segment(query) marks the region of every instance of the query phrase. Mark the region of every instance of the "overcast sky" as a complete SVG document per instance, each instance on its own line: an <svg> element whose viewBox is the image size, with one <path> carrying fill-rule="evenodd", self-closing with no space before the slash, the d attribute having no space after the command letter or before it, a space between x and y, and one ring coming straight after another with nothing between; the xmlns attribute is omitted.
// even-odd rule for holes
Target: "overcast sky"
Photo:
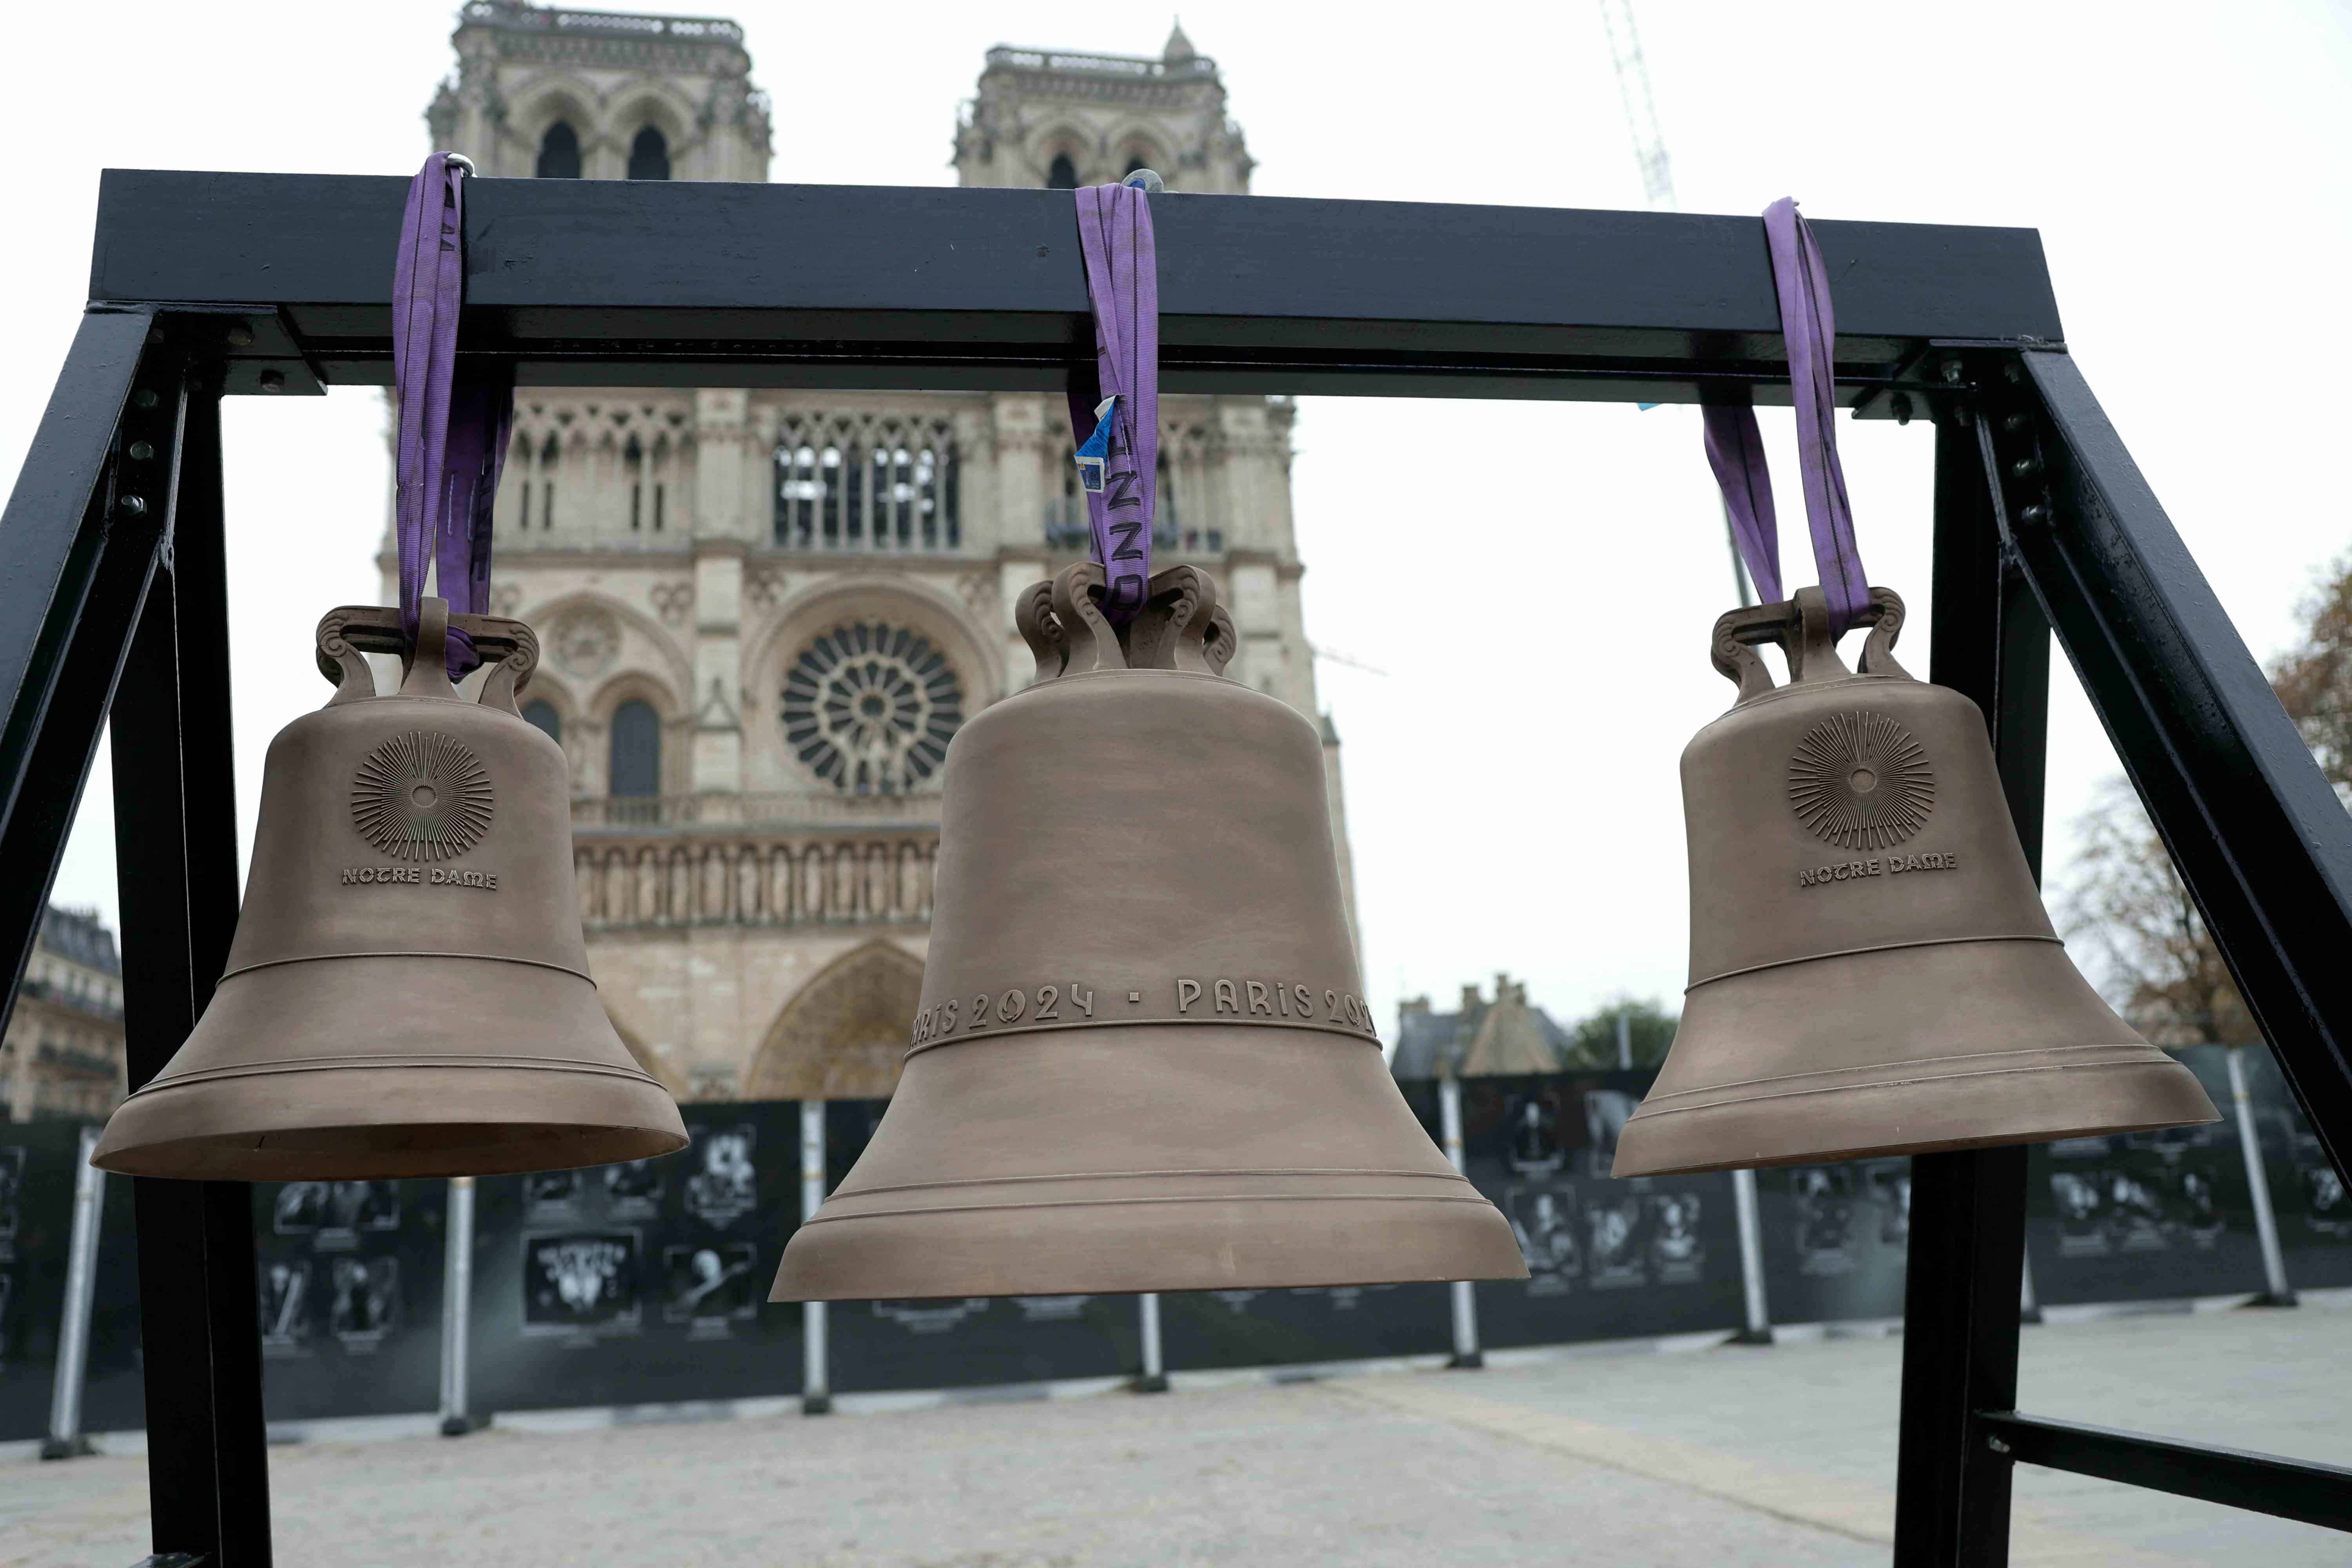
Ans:
<svg viewBox="0 0 2352 1568"><path fill-rule="evenodd" d="M1814 217L2030 226L2043 235L2070 347L2258 658L2283 652L2316 572L2352 542L2340 481L2343 435L2313 362L2352 331L2352 9L2344 5L1670 5L1636 2L1655 99L1685 209L1748 215L1790 194ZM1563 1018L1620 992L1673 999L1685 979L1686 902L1676 755L1731 693L1707 665L1706 636L1732 591L1695 411L1580 405L1310 399L1300 412L1295 478L1309 637L1386 674L1326 662L1318 673L1341 734L1370 993L1385 1024L1398 997L1511 972ZM107 165L409 174L427 149L420 113L450 64L448 3L165 5L114 0L99 31L78 7L28 7L9 24L17 72L0 114L13 164L9 374L0 380L0 474L20 462L84 297L97 174ZM1219 60L1265 194L1601 207L1640 206L1641 189L1596 7L1585 0L1462 11L1194 1L1182 20L1197 48ZM824 7L761 1L734 6L773 105L779 182L947 184L953 115L996 42L1156 55L1168 20L1144 9L1030 3ZM232 402L226 416L239 784L247 841L267 737L326 694L309 664L310 626L333 604L373 601L386 480L381 395L357 388L318 399ZM1930 430L1842 423L1848 478L1868 575L1926 608ZM2051 881L2063 886L2076 817L2115 759L2062 660L2051 742ZM113 913L111 824L102 758L56 894ZM1795 582L1807 582L1789 414L1766 410ZM1905 643L1925 658L1924 615Z"/></svg>

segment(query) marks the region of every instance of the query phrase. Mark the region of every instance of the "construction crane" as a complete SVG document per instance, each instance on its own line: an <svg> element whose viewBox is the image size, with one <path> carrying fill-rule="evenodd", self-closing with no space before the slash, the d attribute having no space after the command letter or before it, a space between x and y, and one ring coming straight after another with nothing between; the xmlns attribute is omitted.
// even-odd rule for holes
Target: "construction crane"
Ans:
<svg viewBox="0 0 2352 1568"><path fill-rule="evenodd" d="M1657 120L1651 87L1630 0L1600 0L1600 8L1636 160L1643 177L1645 199L1653 210L1670 211L1677 209L1669 157Z"/></svg>
<svg viewBox="0 0 2352 1568"><path fill-rule="evenodd" d="M1637 164L1643 178L1645 200L1654 211L1678 211L1668 152L1658 122L1650 80L1630 0L1598 0ZM1738 603L1744 607L1754 601L1740 561L1737 538L1727 508L1723 517Z"/></svg>

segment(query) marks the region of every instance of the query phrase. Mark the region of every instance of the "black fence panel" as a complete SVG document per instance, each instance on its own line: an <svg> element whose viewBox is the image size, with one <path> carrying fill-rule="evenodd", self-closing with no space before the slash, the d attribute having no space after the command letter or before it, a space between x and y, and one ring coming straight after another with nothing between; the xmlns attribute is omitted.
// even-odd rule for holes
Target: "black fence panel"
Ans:
<svg viewBox="0 0 2352 1568"><path fill-rule="evenodd" d="M2288 1279L2297 1290L2352 1288L2352 1196L2302 1111L2269 1049L2260 1047L2246 1048L2243 1060Z"/></svg>
<svg viewBox="0 0 2352 1568"><path fill-rule="evenodd" d="M93 1293L92 1320L83 1400L83 1427L89 1433L141 1430L145 1426L144 1368L138 1278L137 1235L132 1180L117 1174L106 1176Z"/></svg>
<svg viewBox="0 0 2352 1568"><path fill-rule="evenodd" d="M844 1393L941 1388L1119 1375L1140 1370L1139 1320L1135 1298L1118 1294L837 1302L828 1311L829 1365L834 1391ZM888 1103L879 1100L828 1102L826 1136L828 1190L837 1185L865 1150Z"/></svg>
<svg viewBox="0 0 2352 1568"><path fill-rule="evenodd" d="M59 1121L0 1125L0 1440L37 1439L47 1433L62 1312L80 1131L79 1123Z"/></svg>
<svg viewBox="0 0 2352 1568"><path fill-rule="evenodd" d="M1619 1132L1655 1075L1651 1070L1583 1075L1469 1078L1462 1084L1465 1173L1510 1221L1531 1276L1525 1281L1485 1281L1476 1286L1479 1338L1487 1349L1738 1329L1743 1308L1737 1220L1730 1177L1725 1174L1611 1179Z"/></svg>
<svg viewBox="0 0 2352 1568"><path fill-rule="evenodd" d="M475 1412L697 1402L797 1394L802 1380L801 1308L766 1302L777 1259L799 1220L799 1116L797 1101L683 1106L690 1147L661 1159L478 1182L469 1363L470 1405Z"/></svg>
<svg viewBox="0 0 2352 1568"><path fill-rule="evenodd" d="M436 1179L258 1184L252 1188L265 1413L277 1421L429 1412L438 1407L447 1183Z"/></svg>
<svg viewBox="0 0 2352 1568"><path fill-rule="evenodd" d="M1449 1309L1444 1284L1395 1284L1357 1287L1243 1289L1165 1295L1162 1299L1163 1354L1167 1370L1174 1374L1188 1371L1391 1358L1444 1352L1451 1344Z"/></svg>
<svg viewBox="0 0 2352 1568"><path fill-rule="evenodd" d="M2063 1140L2029 1151L2027 1244L2036 1297L2044 1305L2137 1301L2260 1291L2265 1286L2261 1253L2222 1047L2194 1047L2177 1053L2223 1113L2218 1123L2150 1132Z"/></svg>
<svg viewBox="0 0 2352 1568"><path fill-rule="evenodd" d="M1757 1173L1759 1214L1769 1318L1785 1325L1897 1318L1903 1316L1910 1215L1911 1163L1906 1157L1767 1169Z"/></svg>

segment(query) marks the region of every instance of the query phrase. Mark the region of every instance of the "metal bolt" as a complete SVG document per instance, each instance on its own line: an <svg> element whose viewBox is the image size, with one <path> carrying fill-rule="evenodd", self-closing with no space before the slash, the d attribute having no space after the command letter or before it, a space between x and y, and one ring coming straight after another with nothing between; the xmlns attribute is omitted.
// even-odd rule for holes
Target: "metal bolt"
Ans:
<svg viewBox="0 0 2352 1568"><path fill-rule="evenodd" d="M154 452L152 443L142 440L132 442L127 449L127 454L132 460L144 462L152 458Z"/></svg>
<svg viewBox="0 0 2352 1568"><path fill-rule="evenodd" d="M281 393L285 390L287 379L284 372L275 369L265 369L259 373L258 384L262 392L268 394Z"/></svg>
<svg viewBox="0 0 2352 1568"><path fill-rule="evenodd" d="M2020 514L2021 521L2031 524L2038 525L2047 521L2050 515L2048 507L2040 503L2033 503L2023 508Z"/></svg>
<svg viewBox="0 0 2352 1568"><path fill-rule="evenodd" d="M2024 414L2013 413L2004 417L2001 427L2011 434L2023 431L2028 426L2028 418Z"/></svg>
<svg viewBox="0 0 2352 1568"><path fill-rule="evenodd" d="M230 326L226 334L226 340L230 346L240 348L250 346L254 340L254 335L250 327L242 322Z"/></svg>
<svg viewBox="0 0 2352 1568"><path fill-rule="evenodd" d="M1996 1436L1989 1436L1987 1440L1990 1449L1996 1454L2007 1455L2011 1452L2011 1447L2002 1439Z"/></svg>
<svg viewBox="0 0 2352 1568"><path fill-rule="evenodd" d="M1941 365L1942 379L1948 384L1957 384L1963 379L1964 368L1961 362L1956 358L1944 361Z"/></svg>
<svg viewBox="0 0 2352 1568"><path fill-rule="evenodd" d="M2016 460L2011 467L2014 476L2021 479L2029 478L2040 472L2042 467L2041 459L2035 456L2029 455Z"/></svg>
<svg viewBox="0 0 2352 1568"><path fill-rule="evenodd" d="M142 388L134 393L133 401L136 406L142 409L152 409L157 406L160 400L159 395L154 390Z"/></svg>
<svg viewBox="0 0 2352 1568"><path fill-rule="evenodd" d="M1890 398L1891 412L1898 426L1907 426L1913 416L1913 406L1910 399L1906 394L1895 393Z"/></svg>
<svg viewBox="0 0 2352 1568"><path fill-rule="evenodd" d="M148 510L147 502L143 497L137 495L127 495L120 499L119 507L121 511L133 516L142 515Z"/></svg>
<svg viewBox="0 0 2352 1568"><path fill-rule="evenodd" d="M2013 360L2003 363L2003 374L2006 379L2012 384L2021 384L2022 380L2021 367Z"/></svg>

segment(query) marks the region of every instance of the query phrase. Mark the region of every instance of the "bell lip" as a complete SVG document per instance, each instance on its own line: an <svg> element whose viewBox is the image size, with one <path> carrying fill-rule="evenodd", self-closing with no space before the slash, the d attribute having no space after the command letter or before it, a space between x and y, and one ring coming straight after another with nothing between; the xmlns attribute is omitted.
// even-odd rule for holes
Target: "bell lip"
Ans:
<svg viewBox="0 0 2352 1568"><path fill-rule="evenodd" d="M1529 1278L1516 1237L1499 1210L1473 1188L1467 1199L1305 1197L1275 1205L1245 1200L1159 1209L1128 1204L1071 1205L1051 1217L1016 1208L847 1218L802 1225L787 1244L769 1299L775 1301L943 1299L1327 1287ZM1237 1241L1249 1248L1246 1258L1234 1258Z"/></svg>
<svg viewBox="0 0 2352 1568"><path fill-rule="evenodd" d="M322 1124L299 1129L304 1144L269 1143L268 1131L214 1132L141 1142L110 1121L89 1163L109 1173L147 1178L262 1182L422 1179L505 1175L585 1168L675 1153L690 1142L673 1109L672 1126L517 1122L509 1121ZM480 1141L453 1142L447 1134L471 1128L485 1131ZM435 1142L415 1147L385 1146L404 1136L433 1138Z"/></svg>
<svg viewBox="0 0 2352 1568"><path fill-rule="evenodd" d="M1853 1086L1798 1105L1738 1100L1676 1111L1671 1125L1636 1111L1621 1131L1611 1179L1812 1164L2046 1142L2078 1137L2118 1135L2218 1122L2222 1119L2193 1073L2160 1054L2153 1060L2064 1070L2157 1079L2140 1090L2149 1110L2165 1095L2175 1098L2172 1109L2131 1121L2092 1115L2070 1087L2051 1085L2047 1070L2028 1069L1973 1075L1966 1090L1902 1082ZM1922 1136L1888 1139L1884 1129L1906 1121L1921 1126ZM1934 1127L1963 1121L1976 1123L1979 1131L1937 1136ZM1736 1145L1747 1152L1724 1153Z"/></svg>

